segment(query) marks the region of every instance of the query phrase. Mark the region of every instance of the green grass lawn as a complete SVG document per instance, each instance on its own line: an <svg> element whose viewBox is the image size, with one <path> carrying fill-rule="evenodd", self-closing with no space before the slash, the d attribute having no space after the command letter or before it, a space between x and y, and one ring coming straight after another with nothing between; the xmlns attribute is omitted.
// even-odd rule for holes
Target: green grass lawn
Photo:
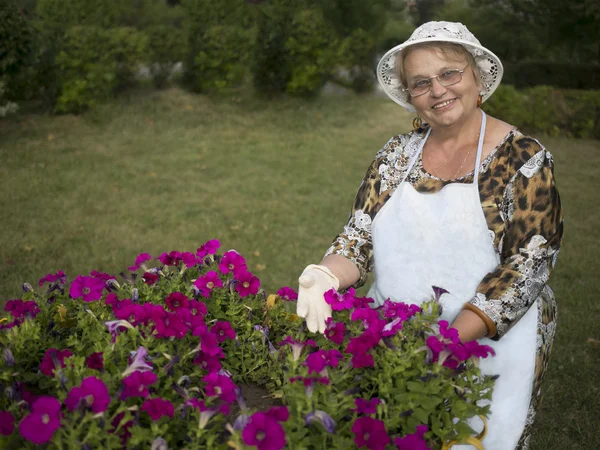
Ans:
<svg viewBox="0 0 600 450"><path fill-rule="evenodd" d="M192 251L208 239L219 238L223 251L234 247L248 259L250 269L260 277L264 288L271 292L286 284L297 288L296 279L306 264L317 263L346 221L356 189L375 153L391 136L409 130L411 117L395 104L381 97L329 96L312 101L285 99L269 102L239 97L215 100L173 89L162 92L139 92L80 117L21 116L0 122L0 302L19 297L24 280L36 285L39 277L62 268L71 278L78 274L87 274L93 269L116 274L131 264L138 253L148 252L155 256L169 250ZM596 232L600 222L599 205L600 142L550 138L541 139L554 156L556 177L564 208L566 233L558 264L550 280L559 304L558 333L546 381L544 399L536 424L532 449L596 449L600 441L600 345L600 303L592 277L598 276L600 247Z"/></svg>

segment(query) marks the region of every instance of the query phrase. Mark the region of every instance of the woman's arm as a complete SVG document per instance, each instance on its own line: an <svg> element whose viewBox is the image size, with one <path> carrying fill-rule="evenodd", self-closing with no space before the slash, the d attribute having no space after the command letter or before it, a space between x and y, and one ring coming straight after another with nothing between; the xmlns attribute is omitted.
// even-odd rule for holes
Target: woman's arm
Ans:
<svg viewBox="0 0 600 450"><path fill-rule="evenodd" d="M486 275L477 288L475 296L465 306L453 325L465 339L481 336L481 323L485 324L485 336L498 340L511 329L536 301L545 285L554 266L563 235L563 223L560 199L555 184L551 155L536 141L528 137L522 137L513 144L515 158L528 156L519 163L514 161L516 170L507 183L500 206L501 216L505 224L505 231L501 241L500 255L501 262L495 270Z"/></svg>
<svg viewBox="0 0 600 450"><path fill-rule="evenodd" d="M322 260L321 264L327 267L339 280L339 289L343 290L355 284L360 278L360 272L356 264L351 261L347 258L338 254L330 254Z"/></svg>

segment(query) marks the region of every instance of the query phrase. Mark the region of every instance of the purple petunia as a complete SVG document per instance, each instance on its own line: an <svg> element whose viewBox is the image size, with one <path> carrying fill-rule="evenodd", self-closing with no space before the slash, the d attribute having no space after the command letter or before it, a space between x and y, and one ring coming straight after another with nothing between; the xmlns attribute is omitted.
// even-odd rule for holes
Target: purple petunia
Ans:
<svg viewBox="0 0 600 450"><path fill-rule="evenodd" d="M368 400L361 398L355 398L355 404L356 408L351 409L351 411L355 412L359 415L370 414L375 414L377 410L377 405L381 403L381 400L377 398L373 398Z"/></svg>
<svg viewBox="0 0 600 450"><path fill-rule="evenodd" d="M60 270L55 274L48 274L43 277L39 280L39 286L41 287L44 283L48 282L50 283L57 282L61 284L65 284L66 282L66 276L62 270Z"/></svg>
<svg viewBox="0 0 600 450"><path fill-rule="evenodd" d="M305 346L309 346L316 347L315 341L311 339L304 341L295 340L290 336L286 336L284 340L278 344L282 346L285 345L290 345L292 348L292 352L293 360L296 361L299 359L302 350Z"/></svg>
<svg viewBox="0 0 600 450"><path fill-rule="evenodd" d="M335 422L332 417L325 412L321 410L315 410L310 412L305 415L305 422L307 426L313 423L319 423L323 426L327 433L331 434L335 432Z"/></svg>
<svg viewBox="0 0 600 450"><path fill-rule="evenodd" d="M82 298L84 302L90 302L95 301L101 298L103 290L105 286L105 281L100 278L92 277L86 277L79 275L75 279L71 284L69 293L71 297L75 299Z"/></svg>
<svg viewBox="0 0 600 450"><path fill-rule="evenodd" d="M189 304L189 300L187 296L179 292L171 292L164 301L166 305L169 310L174 311L180 308L187 308Z"/></svg>
<svg viewBox="0 0 600 450"><path fill-rule="evenodd" d="M155 273L149 272L145 272L142 277L143 281L149 286L155 284L159 279L159 275Z"/></svg>
<svg viewBox="0 0 600 450"><path fill-rule="evenodd" d="M14 429L14 418L12 414L8 411L0 411L0 435L9 436L13 433Z"/></svg>
<svg viewBox="0 0 600 450"><path fill-rule="evenodd" d="M225 252L218 266L222 274L227 274L231 272L235 276L240 273L247 271L247 266L245 258L240 255L239 253L234 250L229 251Z"/></svg>
<svg viewBox="0 0 600 450"><path fill-rule="evenodd" d="M110 402L110 397L106 386L103 381L95 377L88 377L84 379L79 387L73 387L69 392L64 402L68 409L72 412L82 403L94 413L100 413L106 411Z"/></svg>
<svg viewBox="0 0 600 450"><path fill-rule="evenodd" d="M86 358L86 364L88 368L95 370L102 371L104 370L104 366L103 353L101 352L95 352L91 354Z"/></svg>
<svg viewBox="0 0 600 450"><path fill-rule="evenodd" d="M196 254L199 258L203 258L208 255L210 254L211 255L215 254L220 247L220 241L219 241L215 239L208 241L200 247L197 250Z"/></svg>
<svg viewBox="0 0 600 450"><path fill-rule="evenodd" d="M340 311L354 308L355 291L354 288L350 288L347 292L343 294L339 294L335 289L331 289L324 293L324 298L326 303L330 305L333 311Z"/></svg>
<svg viewBox="0 0 600 450"><path fill-rule="evenodd" d="M196 286L204 297L208 298L212 290L217 287L223 287L223 283L216 271L209 271L204 275L200 277L194 281L194 286Z"/></svg>
<svg viewBox="0 0 600 450"><path fill-rule="evenodd" d="M152 385L157 381L157 377L154 373L147 371L145 372L135 371L123 380L124 389L121 395L121 401L131 397L138 397L147 398L149 394L148 386Z"/></svg>
<svg viewBox="0 0 600 450"><path fill-rule="evenodd" d="M286 444L285 432L278 419L269 411L268 413L258 412L252 415L248 421L242 432L242 437L246 445L251 445L256 446L258 450L281 450Z"/></svg>
<svg viewBox="0 0 600 450"><path fill-rule="evenodd" d="M358 448L365 446L371 450L384 450L387 445L390 441L390 438L386 431L383 421L377 420L367 416L356 418L351 430L355 436L354 442Z"/></svg>
<svg viewBox="0 0 600 450"><path fill-rule="evenodd" d="M290 287L285 286L285 287L280 288L276 293L276 295L280 297L282 300L289 301L293 301L298 299L298 295L296 291Z"/></svg>
<svg viewBox="0 0 600 450"><path fill-rule="evenodd" d="M234 340L236 337L236 333L229 322L223 321L218 321L211 327L210 332L215 335L219 343L225 340L229 339Z"/></svg>
<svg viewBox="0 0 600 450"><path fill-rule="evenodd" d="M146 253L140 253L136 258L133 266L128 267L128 270L133 271L135 271L142 266L143 266L146 261L150 261L152 258L150 254ZM145 271L145 266L144 269Z"/></svg>
<svg viewBox="0 0 600 450"><path fill-rule="evenodd" d="M187 268L190 268L195 266L201 262L201 260L194 254L190 252L184 252L180 255L182 255L182 259L184 264Z"/></svg>
<svg viewBox="0 0 600 450"><path fill-rule="evenodd" d="M260 285L260 280L249 272L245 271L246 272L241 272L236 275L236 278L238 282L236 285L236 290L241 297L245 297L249 295L254 295L258 292Z"/></svg>
<svg viewBox="0 0 600 450"><path fill-rule="evenodd" d="M49 441L52 437L54 433L60 426L60 412L61 404L55 397L44 396L38 398L32 405L30 414L23 418L19 425L19 430L22 436L27 440L35 444L40 445Z"/></svg>
<svg viewBox="0 0 600 450"><path fill-rule="evenodd" d="M9 300L5 305L4 310L10 313L13 317L17 319L21 319L27 317L35 318L40 311L39 307L35 301L24 301L20 299L15 299L13 300Z"/></svg>
<svg viewBox="0 0 600 450"><path fill-rule="evenodd" d="M394 443L398 450L430 450L424 438L425 433L428 431L428 427L425 425L420 425L416 427L416 433L407 435L401 438L398 437L394 439Z"/></svg>
<svg viewBox="0 0 600 450"><path fill-rule="evenodd" d="M330 316L326 322L325 337L329 340L333 342L338 345L340 345L343 343L345 335L345 326L343 322L334 322Z"/></svg>
<svg viewBox="0 0 600 450"><path fill-rule="evenodd" d="M49 376L53 376L53 372L57 367L57 365L64 369L65 364L64 360L72 356L72 352L66 349L62 350L58 350L55 348L51 348L45 351L44 356L40 365L40 371L45 375Z"/></svg>
<svg viewBox="0 0 600 450"><path fill-rule="evenodd" d="M168 253L164 252L157 258L163 265L168 266L178 266L181 261L182 261L182 257L181 252L176 251L172 251Z"/></svg>
<svg viewBox="0 0 600 450"><path fill-rule="evenodd" d="M210 397L217 396L223 401L227 403L231 403L235 402L236 398L235 392L236 386L230 377L213 372L203 377L202 381L206 383L205 392L206 390L206 395Z"/></svg>
<svg viewBox="0 0 600 450"><path fill-rule="evenodd" d="M168 400L160 398L156 398L154 399L149 399L145 400L142 406L141 410L146 412L150 417L153 421L159 420L161 417L166 416L172 418L174 414L174 407L172 403Z"/></svg>

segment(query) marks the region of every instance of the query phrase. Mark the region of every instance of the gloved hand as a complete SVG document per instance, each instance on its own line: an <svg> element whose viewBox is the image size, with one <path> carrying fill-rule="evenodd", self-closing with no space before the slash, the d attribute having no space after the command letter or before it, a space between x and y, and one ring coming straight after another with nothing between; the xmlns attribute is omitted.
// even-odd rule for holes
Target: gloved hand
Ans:
<svg viewBox="0 0 600 450"><path fill-rule="evenodd" d="M324 298L324 293L333 288L336 290L339 289L339 280L326 266L312 264L306 267L299 279L299 287L297 305L297 315L302 318L305 318L309 331L324 333L325 329L325 321L331 317L331 306L327 304Z"/></svg>

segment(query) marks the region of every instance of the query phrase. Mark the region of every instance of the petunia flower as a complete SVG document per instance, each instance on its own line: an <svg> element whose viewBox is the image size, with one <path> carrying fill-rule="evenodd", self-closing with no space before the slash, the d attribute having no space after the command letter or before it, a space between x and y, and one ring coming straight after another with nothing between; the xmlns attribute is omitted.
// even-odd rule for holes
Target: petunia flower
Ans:
<svg viewBox="0 0 600 450"><path fill-rule="evenodd" d="M127 376L123 381L124 389L121 395L121 401L131 397L138 397L147 398L149 395L149 391L147 387L153 384L157 381L157 376L151 372L144 372L136 371Z"/></svg>
<svg viewBox="0 0 600 450"><path fill-rule="evenodd" d="M198 248L196 253L199 258L203 258L208 255L211 254L211 255L215 254L220 247L220 245L221 245L219 240L214 239L208 241L202 245Z"/></svg>
<svg viewBox="0 0 600 450"><path fill-rule="evenodd" d="M122 320L126 320L133 325L137 325L145 322L149 319L148 310L142 305L135 303L128 299L126 299L113 307L113 311L116 318Z"/></svg>
<svg viewBox="0 0 600 450"><path fill-rule="evenodd" d="M134 425L133 421L129 420L123 424L121 424L125 416L125 412L120 412L122 413L117 414L111 422L112 427L109 431L109 433L115 433L119 429L118 433L121 438L121 444L123 448L125 448L128 440L130 438L131 434L130 428Z"/></svg>
<svg viewBox="0 0 600 450"><path fill-rule="evenodd" d="M230 377L213 372L206 375L201 380L206 383L205 392L208 397L218 396L223 401L227 403L231 403L235 402L236 398L235 392L236 386Z"/></svg>
<svg viewBox="0 0 600 450"><path fill-rule="evenodd" d="M72 412L82 403L94 413L100 413L106 411L110 402L110 398L107 387L102 380L95 377L88 377L84 379L79 387L73 387L69 392L64 402L68 409Z"/></svg>
<svg viewBox="0 0 600 450"><path fill-rule="evenodd" d="M103 353L101 352L95 352L91 354L86 358L86 364L88 368L96 370L103 371L104 370L104 366Z"/></svg>
<svg viewBox="0 0 600 450"><path fill-rule="evenodd" d="M142 405L141 410L146 412L154 422L158 420L162 417L165 416L172 418L174 414L174 407L172 403L168 400L160 398L153 399L146 399Z"/></svg>
<svg viewBox="0 0 600 450"><path fill-rule="evenodd" d="M66 349L62 350L58 350L55 348L50 348L45 352L44 356L40 365L40 371L45 375L50 376L54 376L53 371L59 367L64 368L66 365L64 360L72 356L72 352Z"/></svg>
<svg viewBox="0 0 600 450"><path fill-rule="evenodd" d="M344 352L356 355L363 354L375 347L378 343L380 339L379 335L367 332L362 333L364 334L351 338Z"/></svg>
<svg viewBox="0 0 600 450"><path fill-rule="evenodd" d="M210 332L214 334L218 341L220 343L228 339L233 340L236 338L236 333L229 322L225 321L218 321L211 327Z"/></svg>
<svg viewBox="0 0 600 450"><path fill-rule="evenodd" d="M223 287L223 283L216 271L209 271L204 275L195 280L194 284L199 290L202 295L207 298L210 296L210 292L216 287Z"/></svg>
<svg viewBox="0 0 600 450"><path fill-rule="evenodd" d="M142 266L143 266L146 261L150 261L152 258L150 254L146 253L140 253L136 258L133 266L128 267L128 270L133 271L135 271Z"/></svg>
<svg viewBox="0 0 600 450"><path fill-rule="evenodd" d="M307 426L314 423L319 423L323 426L327 433L331 434L335 432L335 422L332 417L325 412L321 410L313 410L305 415L305 422Z"/></svg>
<svg viewBox="0 0 600 450"><path fill-rule="evenodd" d="M222 366L220 362L221 356L219 355L209 355L203 352L200 352L193 361L193 364L198 365L202 369L208 372L208 373L217 372L221 370Z"/></svg>
<svg viewBox="0 0 600 450"><path fill-rule="evenodd" d="M343 343L345 335L345 326L343 322L334 322L330 316L326 322L325 337L329 340L333 342L338 345L340 345Z"/></svg>
<svg viewBox="0 0 600 450"><path fill-rule="evenodd" d="M308 373L310 374L314 372L319 373L323 371L327 366L333 367L337 367L339 363L339 359L342 358L342 353L335 349L326 350L319 350L308 355L305 364L308 368Z"/></svg>
<svg viewBox="0 0 600 450"><path fill-rule="evenodd" d="M156 283L159 279L159 275L151 272L145 272L142 277L142 280L148 285L152 285Z"/></svg>
<svg viewBox="0 0 600 450"><path fill-rule="evenodd" d="M183 294L179 292L171 292L164 301L166 305L169 310L174 311L180 308L187 308L189 304L189 299Z"/></svg>
<svg viewBox="0 0 600 450"><path fill-rule="evenodd" d="M66 276L62 270L60 270L55 274L48 274L43 277L39 280L39 286L41 287L44 283L48 282L50 283L57 282L61 284L65 284L66 282Z"/></svg>
<svg viewBox="0 0 600 450"><path fill-rule="evenodd" d="M436 303L439 303L440 299L440 298L443 294L448 293L448 291L442 288L436 286L432 286L432 287L434 294L434 299Z"/></svg>
<svg viewBox="0 0 600 450"><path fill-rule="evenodd" d="M358 448L365 446L371 450L384 450L387 445L390 441L390 438L386 431L383 421L377 420L367 416L356 418L351 430L355 436L354 442Z"/></svg>
<svg viewBox="0 0 600 450"><path fill-rule="evenodd" d="M107 282L112 280L116 281L116 277L107 273L103 272L100 272L96 270L92 270L90 274L90 277L101 279L105 284L105 288Z"/></svg>
<svg viewBox="0 0 600 450"><path fill-rule="evenodd" d="M333 311L340 311L348 309L352 309L354 306L355 291L354 288L350 288L347 292L343 294L339 294L335 289L330 289L324 293L324 299L326 303L330 305Z"/></svg>
<svg viewBox="0 0 600 450"><path fill-rule="evenodd" d="M413 316L421 310L420 306L413 304L409 305L405 303L401 302L394 302L388 299L384 303L382 307L384 314L384 318L399 318L404 321Z"/></svg>
<svg viewBox="0 0 600 450"><path fill-rule="evenodd" d="M240 272L235 275L238 282L236 285L236 290L241 297L245 297L249 295L254 295L258 292L260 285L260 280L249 272L245 271L246 272Z"/></svg>
<svg viewBox="0 0 600 450"><path fill-rule="evenodd" d="M190 268L195 266L201 262L198 257L194 254L190 252L183 252L182 255L181 253L183 262L187 268Z"/></svg>
<svg viewBox="0 0 600 450"><path fill-rule="evenodd" d="M157 258L156 259L160 260L163 265L168 266L178 266L179 264L182 260L182 256L180 252L176 251L172 251L168 253L163 253Z"/></svg>
<svg viewBox="0 0 600 450"><path fill-rule="evenodd" d="M207 331L205 327L198 327L193 330L192 335L200 337L200 350L206 354L212 356L219 355L223 353L222 349L219 346L219 342L217 338L214 334Z"/></svg>
<svg viewBox="0 0 600 450"><path fill-rule="evenodd" d="M298 299L298 295L296 291L290 287L285 286L285 287L280 288L276 293L277 296L286 301L293 301Z"/></svg>
<svg viewBox="0 0 600 450"><path fill-rule="evenodd" d="M13 434L14 428L14 418L12 414L8 411L0 411L0 435L9 436Z"/></svg>
<svg viewBox="0 0 600 450"><path fill-rule="evenodd" d="M351 361L353 368L358 369L356 368L361 368L374 367L374 362L373 355L366 353L360 353L362 354L353 355Z"/></svg>
<svg viewBox="0 0 600 450"><path fill-rule="evenodd" d="M449 323L445 320L441 320L438 322L439 326L439 331L440 335L449 340L453 343L459 343L460 341L459 337L458 332L455 328L449 328Z"/></svg>
<svg viewBox="0 0 600 450"><path fill-rule="evenodd" d="M251 416L246 426L242 432L242 437L245 444L248 445L256 446L258 450L281 450L286 444L285 433L280 423L272 417L262 412L257 412Z"/></svg>
<svg viewBox="0 0 600 450"><path fill-rule="evenodd" d="M402 438L398 437L394 439L394 443L398 450L432 450L427 445L426 441L424 440L424 436L428 429L427 425L417 425L415 434L410 434L403 437Z"/></svg>
<svg viewBox="0 0 600 450"><path fill-rule="evenodd" d="M55 397L43 396L37 399L32 405L30 414L23 418L19 425L20 434L27 440L35 444L40 445L50 441L54 433L60 426L60 412L61 404Z"/></svg>
<svg viewBox="0 0 600 450"><path fill-rule="evenodd" d="M129 328L130 329L134 328L132 324L125 320L117 320L113 321L106 321L105 324L106 325L109 332L112 336L112 342L115 342L117 334L119 329L125 329Z"/></svg>
<svg viewBox="0 0 600 450"><path fill-rule="evenodd" d="M246 261L236 250L231 250L224 253L222 258L218 266L222 274L227 274L231 272L232 274L236 275L247 271L247 266Z"/></svg>
<svg viewBox="0 0 600 450"><path fill-rule="evenodd" d="M355 404L356 408L351 409L351 411L356 412L357 415L371 414L375 414L377 410L377 405L381 403L381 400L375 397L369 400L361 398L355 398Z"/></svg>
<svg viewBox="0 0 600 450"><path fill-rule="evenodd" d="M152 371L153 367L144 360L148 355L147 351L144 346L140 346L137 351L131 352L131 356L133 359L131 363L121 375L124 378L137 371L141 372Z"/></svg>
<svg viewBox="0 0 600 450"><path fill-rule="evenodd" d="M165 311L163 314L156 314L151 318L155 325L155 336L160 339L174 337L177 339L181 339L189 332L189 328L183 320L181 316L176 313L169 313Z"/></svg>
<svg viewBox="0 0 600 450"><path fill-rule="evenodd" d="M185 405L200 410L199 427L200 429L204 429L210 419L216 414L220 413L225 415L229 414L229 409L227 405L222 405L218 408L212 407L207 406L204 401L194 398L186 400Z"/></svg>
<svg viewBox="0 0 600 450"><path fill-rule="evenodd" d="M20 319L26 317L35 318L40 311L39 307L35 301L24 301L20 299L13 300L9 300L5 305L4 310L9 313L15 318Z"/></svg>
<svg viewBox="0 0 600 450"><path fill-rule="evenodd" d="M393 336L398 333L398 331L402 330L403 326L403 321L400 317L396 317L391 321L386 324L385 325L381 331L382 336L385 337Z"/></svg>
<svg viewBox="0 0 600 450"><path fill-rule="evenodd" d="M71 284L69 293L71 297L75 299L82 298L84 302L89 302L97 300L101 298L105 283L102 279L93 277L86 277L79 275Z"/></svg>
<svg viewBox="0 0 600 450"><path fill-rule="evenodd" d="M302 350L305 346L309 346L316 347L315 341L311 339L305 341L301 341L292 339L292 337L288 335L284 340L279 343L280 346L286 345L290 345L292 348L292 352L293 360L296 361L298 360L301 354Z"/></svg>

